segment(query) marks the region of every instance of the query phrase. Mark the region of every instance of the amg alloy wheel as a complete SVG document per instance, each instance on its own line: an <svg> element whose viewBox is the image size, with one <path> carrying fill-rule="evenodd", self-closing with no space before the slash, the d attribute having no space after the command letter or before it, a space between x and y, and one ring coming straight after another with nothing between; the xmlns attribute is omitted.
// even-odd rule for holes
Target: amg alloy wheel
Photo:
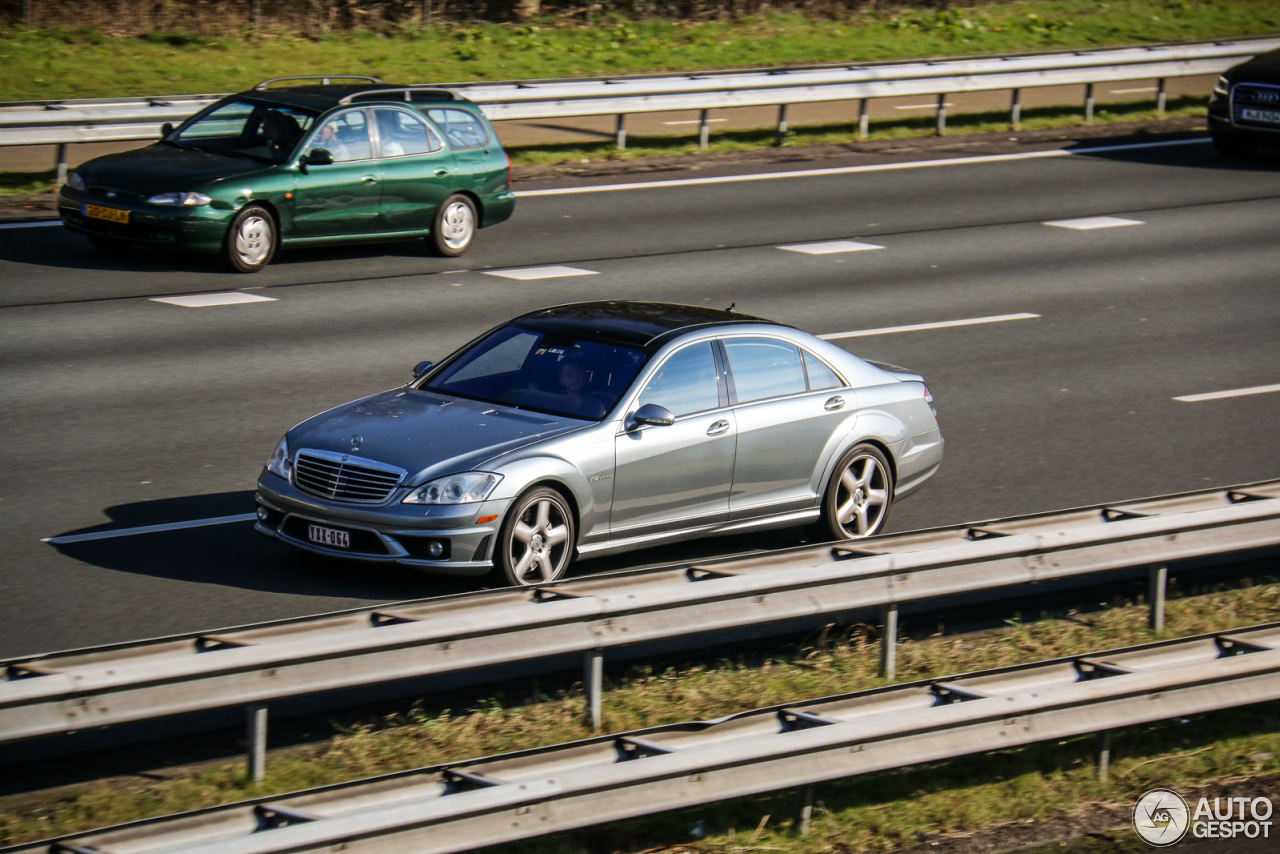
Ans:
<svg viewBox="0 0 1280 854"><path fill-rule="evenodd" d="M886 458L878 448L869 444L859 444L847 451L836 466L823 496L822 515L829 533L838 540L867 537L879 533L883 528L891 505L893 490L893 476Z"/></svg>
<svg viewBox="0 0 1280 854"><path fill-rule="evenodd" d="M549 583L561 577L571 561L576 542L573 516L565 499L557 490L543 487L525 493L515 502L500 530L495 560L509 584L515 586L531 586Z"/></svg>

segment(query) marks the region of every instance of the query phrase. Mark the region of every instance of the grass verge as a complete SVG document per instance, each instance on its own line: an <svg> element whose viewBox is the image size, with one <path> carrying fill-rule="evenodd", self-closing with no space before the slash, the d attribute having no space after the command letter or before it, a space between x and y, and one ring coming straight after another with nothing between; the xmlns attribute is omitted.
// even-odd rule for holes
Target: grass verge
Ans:
<svg viewBox="0 0 1280 854"><path fill-rule="evenodd" d="M790 828L789 794L736 801L543 840L533 849L551 852L593 850L610 839L627 839L632 850L674 844L697 836L703 851L741 850L741 835L754 836L751 844L791 853L894 848L913 844L922 834L963 833L995 823L1063 815L1089 804L1128 800L1154 783L1184 787L1232 777L1280 770L1279 706L1274 704L1134 728L1114 737L1111 783L1098 783L1088 737L852 779L822 786L812 835L796 839ZM531 704L499 695L464 710L415 708L389 717L342 725L325 744L272 753L264 785L248 784L240 761L144 778L99 781L39 802L28 799L0 815L0 844L11 844L154 816L478 756L564 742L583 737L580 695L576 690ZM859 628L823 635L782 655L754 661L748 655L657 671L641 666L615 676L605 700L604 729L613 732L694 719L707 719L746 709L880 686L877 642ZM903 642L897 654L901 681L1016 664L1275 620L1280 613L1280 587L1270 584L1170 601L1165 632L1159 636L1145 627L1146 609L1136 604L1026 623L1016 619L997 631Z"/></svg>

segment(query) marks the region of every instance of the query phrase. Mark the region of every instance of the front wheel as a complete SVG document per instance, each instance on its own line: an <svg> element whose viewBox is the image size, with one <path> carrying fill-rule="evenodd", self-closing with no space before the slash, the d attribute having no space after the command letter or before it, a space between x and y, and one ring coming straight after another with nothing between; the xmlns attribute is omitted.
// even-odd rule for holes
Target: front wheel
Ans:
<svg viewBox="0 0 1280 854"><path fill-rule="evenodd" d="M556 490L544 487L531 490L518 498L501 526L495 556L496 568L500 569L508 584L514 586L532 586L550 583L561 577L570 564L576 543L574 520L566 499Z"/></svg>
<svg viewBox="0 0 1280 854"><path fill-rule="evenodd" d="M477 218L474 204L467 196L456 194L447 198L436 214L431 235L427 238L429 247L435 254L447 257L459 256L465 252L473 240L477 229Z"/></svg>
<svg viewBox="0 0 1280 854"><path fill-rule="evenodd" d="M893 486L893 475L886 458L878 448L869 444L859 444L847 451L840 459L831 476L823 496L822 518L830 535L837 539L852 539L872 536L882 531L892 502Z"/></svg>
<svg viewBox="0 0 1280 854"><path fill-rule="evenodd" d="M225 243L224 250L226 260L234 271L244 273L256 273L269 264L277 249L277 241L275 223L270 213L263 207L256 205L247 205L238 212L229 229Z"/></svg>

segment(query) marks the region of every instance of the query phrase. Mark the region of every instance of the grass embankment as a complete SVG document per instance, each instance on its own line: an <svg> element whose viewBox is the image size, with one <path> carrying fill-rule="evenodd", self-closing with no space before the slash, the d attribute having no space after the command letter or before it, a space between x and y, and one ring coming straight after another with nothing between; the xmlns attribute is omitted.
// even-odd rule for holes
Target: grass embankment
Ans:
<svg viewBox="0 0 1280 854"><path fill-rule="evenodd" d="M317 34L273 32L218 39L181 31L112 38L87 28L0 32L0 90L6 100L238 91L269 77L314 73L360 73L400 82L437 82L584 76L751 66L887 60L926 56L971 55L1267 34L1280 31L1280 8L1271 0L1212 2L1205 0L1022 0L940 11L896 9L850 13L840 18L777 13L730 21L604 20L590 26L562 21L508 25L407 25L385 31ZM545 146L512 150L515 165L606 159L632 159L698 151L689 137L632 138L626 152L618 152L610 142ZM793 129L785 144L797 146L849 142L853 129L847 125ZM934 127L929 118L873 122L871 140L931 135ZM714 134L711 151L732 151L774 146L772 130ZM1025 128L1070 126L1081 123L1078 106L1025 111ZM53 173L0 174L0 194L39 192L52 188ZM1007 129L1007 113L951 116L952 134ZM1154 116L1154 103L1101 108L1097 122L1134 121ZM1170 105L1170 115L1195 115L1204 108L1200 99L1182 99Z"/></svg>
<svg viewBox="0 0 1280 854"><path fill-rule="evenodd" d="M626 839L631 851L696 839L705 852L740 850L743 844L790 852L890 849L916 844L921 834L958 834L1001 822L1037 820L1068 815L1091 804L1129 802L1152 785L1192 786L1231 777L1279 771L1280 732L1277 703L1130 729L1114 734L1111 782L1099 783L1090 736L832 783L819 787L811 835L803 840L792 834L793 794L788 792L639 820L521 846L550 852L617 849L616 840ZM574 692L533 704L496 697L465 710L423 709L343 727L322 746L273 753L264 785L246 783L241 761L153 778L96 782L44 804L24 806L0 817L0 845L394 771L583 738L582 697ZM816 639L786 655L763 660L720 660L655 673L640 667L613 676L604 705L604 730L617 732L880 686L877 643L858 631ZM1146 609L1134 604L1024 624L1016 619L999 631L903 642L898 650L899 679L906 681L1041 660L1273 620L1280 616L1280 588L1274 584L1175 600L1168 605L1166 632L1158 636L1145 627Z"/></svg>

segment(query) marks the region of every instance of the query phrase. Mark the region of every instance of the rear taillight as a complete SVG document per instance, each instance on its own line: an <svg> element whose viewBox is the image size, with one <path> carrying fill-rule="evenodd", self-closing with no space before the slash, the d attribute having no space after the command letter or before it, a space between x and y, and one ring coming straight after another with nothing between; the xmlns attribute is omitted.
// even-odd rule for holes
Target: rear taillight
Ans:
<svg viewBox="0 0 1280 854"><path fill-rule="evenodd" d="M509 153L504 151L504 155L506 156L507 164L507 187L510 191L512 184L512 167Z"/></svg>

